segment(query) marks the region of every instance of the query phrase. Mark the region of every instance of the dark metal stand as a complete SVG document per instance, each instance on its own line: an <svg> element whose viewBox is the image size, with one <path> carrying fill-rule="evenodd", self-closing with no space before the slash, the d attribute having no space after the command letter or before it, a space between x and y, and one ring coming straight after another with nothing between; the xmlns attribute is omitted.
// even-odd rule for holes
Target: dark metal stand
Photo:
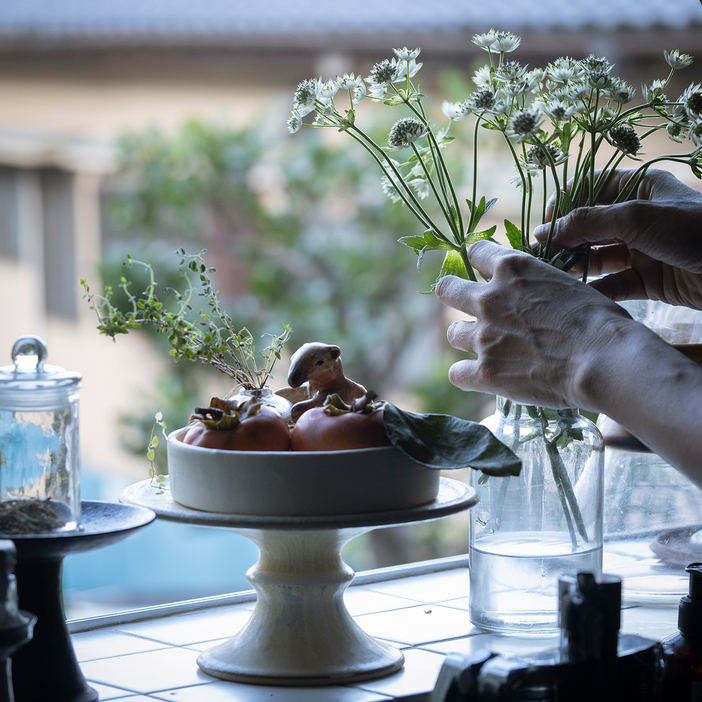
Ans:
<svg viewBox="0 0 702 702"><path fill-rule="evenodd" d="M88 685L78 665L64 617L61 590L61 577L63 560L66 555L97 549L122 540L153 521L155 516L151 510L128 505L84 500L81 507L83 529L79 531L38 535L13 535L8 537L15 543L17 554L16 573L20 608L36 615L37 621L32 640L16 652L12 658L12 674L16 702L93 702L98 699L98 693Z"/></svg>

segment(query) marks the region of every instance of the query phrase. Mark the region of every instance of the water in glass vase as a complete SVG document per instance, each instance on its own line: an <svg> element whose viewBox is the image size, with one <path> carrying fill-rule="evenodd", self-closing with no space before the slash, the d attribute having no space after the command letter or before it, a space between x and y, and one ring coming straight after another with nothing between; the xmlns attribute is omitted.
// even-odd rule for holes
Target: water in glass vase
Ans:
<svg viewBox="0 0 702 702"><path fill-rule="evenodd" d="M602 546L584 547L574 551L570 540L564 539L562 534L543 532L537 535L513 533L479 540L472 545L470 561L471 575L470 600L471 621L479 627L504 634L553 635L558 626L557 617L557 602L558 580L560 576L586 571L600 573L602 565Z"/></svg>

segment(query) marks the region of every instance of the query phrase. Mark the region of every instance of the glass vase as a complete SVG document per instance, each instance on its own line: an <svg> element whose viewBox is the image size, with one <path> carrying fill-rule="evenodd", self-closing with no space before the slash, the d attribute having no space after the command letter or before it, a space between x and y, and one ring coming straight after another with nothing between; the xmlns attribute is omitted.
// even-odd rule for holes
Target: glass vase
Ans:
<svg viewBox="0 0 702 702"><path fill-rule="evenodd" d="M523 467L519 477L488 477L472 470L471 480L481 500L471 512L470 547L470 617L475 625L486 630L505 634L548 635L558 632L558 579L584 571L601 574L603 546L603 486L604 446L601 434L594 424L574 410L554 410L517 404L498 397L496 413L482 423L522 459Z"/></svg>
<svg viewBox="0 0 702 702"><path fill-rule="evenodd" d="M685 569L688 564L702 559L702 490L686 477L608 417L600 415L598 425L603 435L606 447L605 470L604 558L608 570L623 578L623 597L625 601L643 604L675 604L688 592L689 576Z"/></svg>

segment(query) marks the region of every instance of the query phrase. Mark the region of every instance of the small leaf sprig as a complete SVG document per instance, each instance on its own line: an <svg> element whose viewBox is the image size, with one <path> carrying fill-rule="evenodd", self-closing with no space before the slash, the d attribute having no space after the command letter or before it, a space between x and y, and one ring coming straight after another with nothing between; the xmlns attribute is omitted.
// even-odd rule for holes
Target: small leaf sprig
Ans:
<svg viewBox="0 0 702 702"><path fill-rule="evenodd" d="M99 332L113 338L150 324L166 337L171 348L169 354L175 362L182 359L201 362L213 366L235 381L235 386L250 390L263 389L272 373L275 362L281 358L280 351L292 332L289 325L284 325L281 335L265 334L271 341L258 358L255 350L253 335L247 328L237 329L229 315L222 309L218 294L214 289L210 275L217 270L206 265L204 259L205 249L198 254L190 254L180 248L180 272L185 282L185 290L166 289L176 298L173 311L158 295L154 269L150 264L127 257L125 264L129 267L142 266L148 274L149 281L145 290L137 296L130 291L131 282L122 276L119 286L130 308L126 314L113 304L114 289L110 286L105 287L104 295L93 294L85 278L80 281L84 289L84 295L97 315ZM194 312L193 306L196 295L204 298L207 311ZM197 275L200 287L199 292L192 281L192 275Z"/></svg>

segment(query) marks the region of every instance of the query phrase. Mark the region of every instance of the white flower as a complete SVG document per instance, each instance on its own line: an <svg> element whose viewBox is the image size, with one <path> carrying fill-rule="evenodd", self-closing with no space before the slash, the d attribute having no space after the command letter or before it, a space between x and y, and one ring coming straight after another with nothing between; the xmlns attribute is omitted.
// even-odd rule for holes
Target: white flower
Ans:
<svg viewBox="0 0 702 702"><path fill-rule="evenodd" d="M382 85L384 86L392 82L397 78L398 72L398 64L395 59L391 60L386 59L372 66L370 75L364 80L372 85Z"/></svg>
<svg viewBox="0 0 702 702"><path fill-rule="evenodd" d="M679 50L676 49L669 52L664 50L664 57L669 66L674 69L680 69L689 66L693 61L692 57L686 54L680 54Z"/></svg>
<svg viewBox="0 0 702 702"><path fill-rule="evenodd" d="M424 199L431 193L431 189L429 184L425 178L421 177L422 178L414 178L407 183L413 188L420 199Z"/></svg>
<svg viewBox="0 0 702 702"><path fill-rule="evenodd" d="M498 32L495 40L489 49L494 52L507 53L515 50L519 46L521 39L517 36L508 32Z"/></svg>
<svg viewBox="0 0 702 702"><path fill-rule="evenodd" d="M702 115L702 92L700 89L700 84L691 84L684 92L679 101L683 104L688 117L692 120L698 120Z"/></svg>
<svg viewBox="0 0 702 702"><path fill-rule="evenodd" d="M497 99L496 93L491 88L487 87L476 91L470 95L467 101L466 101L471 110L478 112L487 111L491 111L495 106Z"/></svg>
<svg viewBox="0 0 702 702"><path fill-rule="evenodd" d="M636 95L636 89L629 85L624 81L617 78L612 81L612 85L605 91L604 96L611 101L624 105L633 100Z"/></svg>
<svg viewBox="0 0 702 702"><path fill-rule="evenodd" d="M479 35L477 34L472 37L472 42L481 48L490 51L491 46L494 44L497 39L497 33L493 28L490 31L484 34Z"/></svg>
<svg viewBox="0 0 702 702"><path fill-rule="evenodd" d="M661 80L654 80L650 86L642 85L642 93L647 103L654 104L662 103L667 101L667 98L663 91L665 87L665 82Z"/></svg>
<svg viewBox="0 0 702 702"><path fill-rule="evenodd" d="M419 48L410 51L406 46L401 49L393 49L394 52L398 59L402 61L407 61L416 59L420 53L421 49Z"/></svg>
<svg viewBox="0 0 702 702"><path fill-rule="evenodd" d="M507 133L510 137L521 143L538 135L541 123L543 118L541 113L534 109L525 109L516 112L511 119Z"/></svg>
<svg viewBox="0 0 702 702"><path fill-rule="evenodd" d="M417 63L413 60L408 61L410 62L404 61L399 62L397 69L397 74L392 82L398 82L406 79L409 74L410 79L419 71L423 64L421 63Z"/></svg>
<svg viewBox="0 0 702 702"><path fill-rule="evenodd" d="M553 120L557 122L564 122L569 120L575 113L575 108L573 105L561 100L551 100L547 102L539 103L538 108Z"/></svg>
<svg viewBox="0 0 702 702"><path fill-rule="evenodd" d="M370 84L367 88L367 94L370 98L377 99L384 99L387 88L387 84L383 83L381 84Z"/></svg>
<svg viewBox="0 0 702 702"><path fill-rule="evenodd" d="M501 82L519 81L527 72L527 68L523 66L517 61L507 61L495 71L495 79Z"/></svg>
<svg viewBox="0 0 702 702"><path fill-rule="evenodd" d="M364 100L367 94L366 86L365 83L361 82L358 87L354 91L352 100L352 104L354 105L358 104Z"/></svg>
<svg viewBox="0 0 702 702"><path fill-rule="evenodd" d="M629 155L635 155L641 148L641 142L635 130L631 125L625 124L621 124L613 127L606 135L608 140L612 145L623 153Z"/></svg>
<svg viewBox="0 0 702 702"><path fill-rule="evenodd" d="M315 109L315 102L322 84L320 79L307 79L299 83L293 97L293 108L302 116L308 114Z"/></svg>
<svg viewBox="0 0 702 702"><path fill-rule="evenodd" d="M667 136L673 141L678 143L682 143L682 125L678 123L674 122L669 122L666 128Z"/></svg>
<svg viewBox="0 0 702 702"><path fill-rule="evenodd" d="M360 76L356 77L354 73L348 74L344 73L343 77L337 77L339 89L344 90L354 90L358 88L363 85L363 78Z"/></svg>
<svg viewBox="0 0 702 702"><path fill-rule="evenodd" d="M290 116L287 121L288 128L288 132L291 134L296 133L301 128L302 124L302 120L301 116L297 111L293 110Z"/></svg>
<svg viewBox="0 0 702 702"><path fill-rule="evenodd" d="M338 80L330 79L320 85L317 94L318 98L323 100L333 98L339 90L339 85Z"/></svg>
<svg viewBox="0 0 702 702"><path fill-rule="evenodd" d="M697 146L702 145L702 120L698 120L693 122L690 126L688 133L688 138Z"/></svg>
<svg viewBox="0 0 702 702"><path fill-rule="evenodd" d="M402 200L402 196L400 194L395 182L391 181L387 175L383 175L381 179L381 187L384 194L393 202L398 202ZM393 175L393 179L395 178Z"/></svg>
<svg viewBox="0 0 702 702"><path fill-rule="evenodd" d="M443 101L441 109L447 118L452 121L458 121L464 118L471 112L466 102L458 103L451 103L447 101Z"/></svg>
<svg viewBox="0 0 702 702"><path fill-rule="evenodd" d="M392 126L388 135L388 141L389 147L393 150L399 150L409 146L427 133L427 128L424 123L417 119L412 117L407 117L399 120Z"/></svg>
<svg viewBox="0 0 702 702"><path fill-rule="evenodd" d="M315 109L319 116L320 115L331 116L334 112L334 103L332 98L325 98L319 97L315 104Z"/></svg>
<svg viewBox="0 0 702 702"><path fill-rule="evenodd" d="M566 83L570 81L580 79L584 73L584 70L578 62L569 57L561 57L554 62L548 65L546 71L547 75L554 81L561 83Z"/></svg>
<svg viewBox="0 0 702 702"><path fill-rule="evenodd" d="M473 82L479 87L489 87L492 83L493 77L491 73L490 66L486 64L480 68L476 71L473 77Z"/></svg>

